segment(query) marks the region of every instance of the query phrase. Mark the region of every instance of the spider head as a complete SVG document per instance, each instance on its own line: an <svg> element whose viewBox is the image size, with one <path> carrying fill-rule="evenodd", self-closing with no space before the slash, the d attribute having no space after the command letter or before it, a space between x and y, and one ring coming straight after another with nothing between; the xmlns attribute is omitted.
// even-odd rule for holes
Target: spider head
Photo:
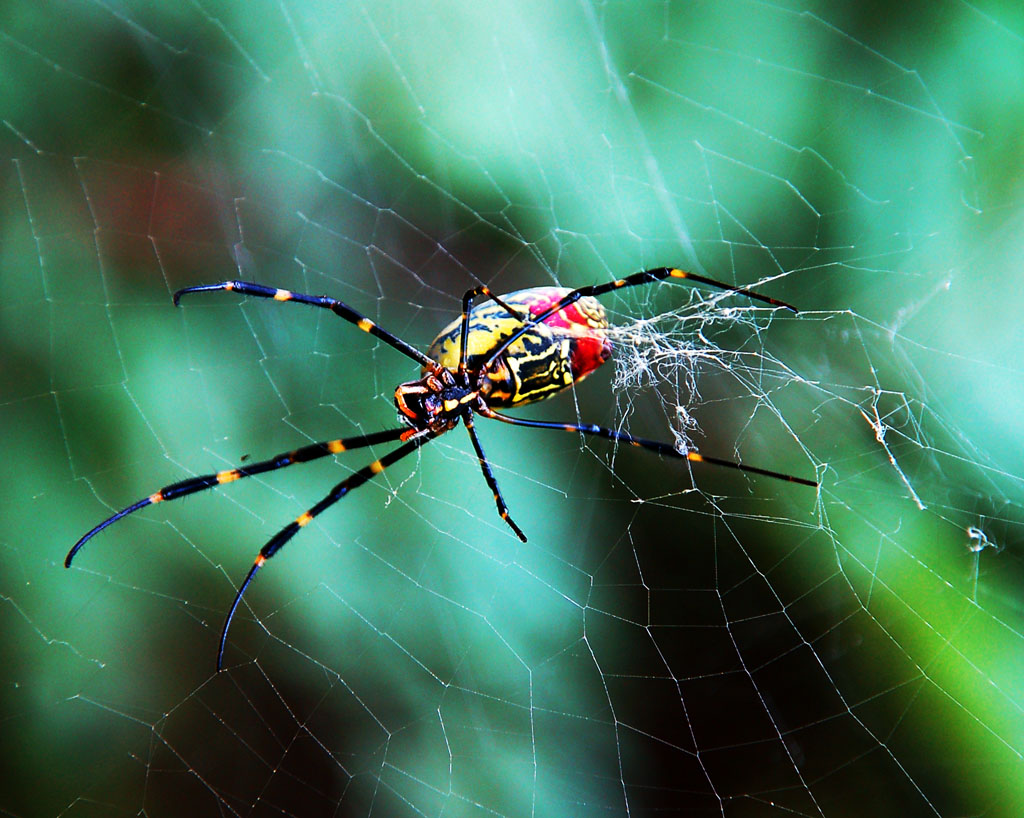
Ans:
<svg viewBox="0 0 1024 818"><path fill-rule="evenodd" d="M478 393L458 383L453 370L440 366L434 371L428 372L419 380L402 383L396 388L394 400L401 419L418 431L429 429L436 434L441 434L454 428L458 423L467 405L475 404L478 399Z"/></svg>

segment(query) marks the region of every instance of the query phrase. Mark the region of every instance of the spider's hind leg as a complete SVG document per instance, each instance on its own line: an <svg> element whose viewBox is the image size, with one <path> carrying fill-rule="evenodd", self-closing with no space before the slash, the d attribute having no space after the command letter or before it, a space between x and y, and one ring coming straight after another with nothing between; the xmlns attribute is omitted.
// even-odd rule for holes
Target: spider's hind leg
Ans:
<svg viewBox="0 0 1024 818"><path fill-rule="evenodd" d="M521 321L525 321L525 316L510 306L485 286L481 285L466 291L463 296L463 309L461 318L460 337L460 353L458 367L459 376L466 381L467 360L468 354L469 324L473 301L481 295L486 295L507 311L510 315Z"/></svg>
<svg viewBox="0 0 1024 818"><path fill-rule="evenodd" d="M487 372L494 362L514 343L534 326L545 321L552 315L585 297L597 297L616 290L644 285L671 278L678 279L686 279L725 291L745 296L749 298L797 313L797 308L787 303L744 288L732 285L679 269L663 267L641 271L600 285L589 285L572 290L547 309L529 318L521 328L505 339L493 350L481 368L481 372Z"/></svg>
<svg viewBox="0 0 1024 818"><path fill-rule="evenodd" d="M681 452L672 444L633 436L627 433L591 424L577 424L530 420L510 417L488 409L480 411L484 416L514 425L579 433L601 437L658 453L662 455L695 462L704 462L811 487L818 488L820 483L808 479L711 456L702 455L695 451Z"/></svg>

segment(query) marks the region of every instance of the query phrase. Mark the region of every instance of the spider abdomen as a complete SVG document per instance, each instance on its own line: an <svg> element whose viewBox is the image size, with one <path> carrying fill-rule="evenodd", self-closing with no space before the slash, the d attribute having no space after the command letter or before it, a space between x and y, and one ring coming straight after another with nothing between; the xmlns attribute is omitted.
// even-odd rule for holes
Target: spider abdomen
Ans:
<svg viewBox="0 0 1024 818"><path fill-rule="evenodd" d="M481 374L481 369L503 342L524 326L525 322L492 300L474 307L470 312L467 367L472 379L480 376L480 391L492 407L511 407L541 400L567 388L589 374L610 358L612 347L606 333L608 322L604 309L594 297L583 297L532 327L518 339ZM541 287L517 291L500 297L504 303L528 316L536 316L553 306L572 290L556 287ZM443 329L428 348L427 355L446 368L455 369L459 364L461 319L457 319Z"/></svg>

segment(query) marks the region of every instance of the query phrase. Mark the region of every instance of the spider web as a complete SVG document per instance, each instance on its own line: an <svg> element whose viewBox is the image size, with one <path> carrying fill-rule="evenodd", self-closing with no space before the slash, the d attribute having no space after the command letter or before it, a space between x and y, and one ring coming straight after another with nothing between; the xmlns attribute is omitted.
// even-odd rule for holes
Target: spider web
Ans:
<svg viewBox="0 0 1024 818"><path fill-rule="evenodd" d="M880 9L793 3L354 4L201 2L165 5L93 1L72 5L13 3L0 21L2 346L2 706L4 815L913 815L1018 815L1024 806L1020 435L1015 434L1024 387L1019 358L1021 19L1015 8L948 2ZM521 416L602 424L712 455L820 481L820 490L654 455L571 434L477 424L508 504L530 541L522 545L499 520L465 434L456 430L367 484L304 530L259 574L231 630L224 674L213 673L217 636L233 592L263 542L385 447L253 478L128 517L93 540L65 572L66 549L102 518L173 481L269 457L305 443L392 427L394 385L417 376L413 363L328 313L223 293L197 295L174 310L169 295L181 286L237 278L338 297L422 349L458 311L462 291L481 282L500 293L538 285L583 286L662 264L678 266L798 304L797 317L733 295L671 282L605 296L615 326L616 364Z"/></svg>

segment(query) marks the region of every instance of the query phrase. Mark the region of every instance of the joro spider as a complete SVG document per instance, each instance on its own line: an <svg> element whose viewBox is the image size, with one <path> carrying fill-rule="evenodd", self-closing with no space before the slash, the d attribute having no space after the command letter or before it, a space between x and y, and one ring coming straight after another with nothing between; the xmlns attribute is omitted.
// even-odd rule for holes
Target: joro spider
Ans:
<svg viewBox="0 0 1024 818"><path fill-rule="evenodd" d="M527 420L500 414L494 407L512 408L545 399L579 382L612 356L606 313L596 297L615 290L673 278L690 280L796 312L793 306L769 297L678 269L657 267L603 284L574 289L542 287L521 290L499 297L482 285L469 290L463 296L461 317L442 329L425 354L339 300L326 296L312 296L241 280L187 287L173 294L175 307L184 294L223 290L282 302L291 301L327 309L422 365L421 378L398 385L394 397L402 426L361 436L313 443L267 460L172 483L112 515L82 536L66 555L66 568L87 541L111 524L140 509L248 477L350 450L398 440L401 445L342 480L321 500L281 529L263 546L236 593L221 631L216 666L221 671L229 627L245 592L260 568L304 526L350 492L430 441L464 423L501 518L524 543L528 539L510 515L473 424L475 414L517 426L566 431L602 437L675 458L718 465L817 488L815 481L688 451L680 452L672 444L642 438L596 425ZM491 301L474 307L473 302L482 295Z"/></svg>

